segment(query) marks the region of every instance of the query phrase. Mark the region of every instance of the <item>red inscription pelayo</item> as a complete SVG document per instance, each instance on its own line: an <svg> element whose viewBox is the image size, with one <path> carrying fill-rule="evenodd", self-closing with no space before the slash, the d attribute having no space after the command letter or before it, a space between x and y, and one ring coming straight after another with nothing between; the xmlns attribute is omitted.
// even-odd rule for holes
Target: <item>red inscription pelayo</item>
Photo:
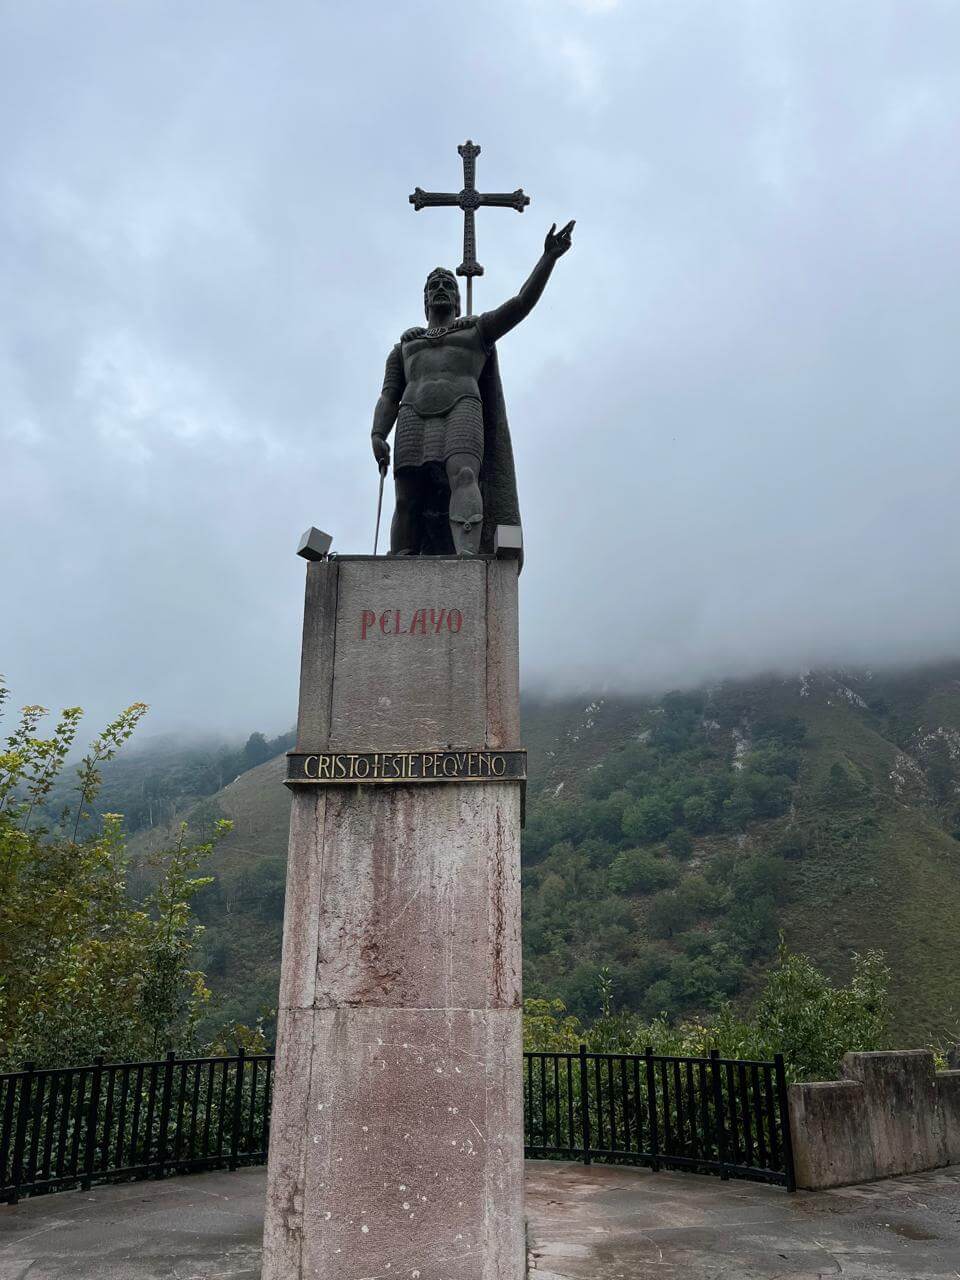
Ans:
<svg viewBox="0 0 960 1280"><path fill-rule="evenodd" d="M370 635L381 635L385 637L402 636L420 636L437 635L444 631L452 635L459 634L463 624L463 613L457 608L452 609L431 607L414 609L410 615L398 609L387 609L380 611L369 609L362 610L360 621L360 639L365 640Z"/></svg>

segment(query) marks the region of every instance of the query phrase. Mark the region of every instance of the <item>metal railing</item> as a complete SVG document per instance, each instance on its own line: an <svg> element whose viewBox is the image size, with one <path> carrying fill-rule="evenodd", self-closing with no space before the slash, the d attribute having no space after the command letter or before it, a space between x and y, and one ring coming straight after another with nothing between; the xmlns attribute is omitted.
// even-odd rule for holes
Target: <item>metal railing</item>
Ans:
<svg viewBox="0 0 960 1280"><path fill-rule="evenodd" d="M0 1076L0 1200L15 1202L21 1195L77 1187L88 1188L95 1182L140 1178L218 1167L234 1169L243 1164L260 1163L266 1159L274 1061L272 1055L248 1055L242 1051L235 1057L176 1057L172 1052L159 1061L105 1064L101 1058L89 1066L35 1070L28 1064L23 1071Z"/></svg>
<svg viewBox="0 0 960 1280"><path fill-rule="evenodd" d="M707 1057L656 1056L650 1048L642 1055L589 1052L583 1044L577 1052L525 1052L524 1057L525 1154L530 1158L561 1158L645 1165L653 1169L673 1168L776 1183L794 1189L793 1161L783 1057L777 1054L771 1062L721 1058L716 1050Z"/></svg>
<svg viewBox="0 0 960 1280"><path fill-rule="evenodd" d="M89 1066L21 1071L0 1076L0 1201L99 1182L164 1176L169 1173L264 1163L267 1154L274 1068L274 1056L241 1053L234 1057L167 1057L157 1061L105 1064L101 1058ZM782 1055L769 1062L696 1057L591 1053L582 1045L578 1053L528 1052L524 1054L525 1155L529 1158L561 1158L675 1168L795 1186Z"/></svg>

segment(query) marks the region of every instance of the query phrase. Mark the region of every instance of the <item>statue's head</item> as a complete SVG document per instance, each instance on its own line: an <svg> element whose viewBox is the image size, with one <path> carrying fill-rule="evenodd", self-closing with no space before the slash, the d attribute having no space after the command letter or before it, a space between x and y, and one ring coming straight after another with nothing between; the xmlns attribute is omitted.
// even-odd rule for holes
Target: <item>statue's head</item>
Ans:
<svg viewBox="0 0 960 1280"><path fill-rule="evenodd" d="M461 315L461 304L459 287L454 273L445 268L438 267L428 275L424 289L424 310L428 317L431 305L443 310L453 305L456 318Z"/></svg>

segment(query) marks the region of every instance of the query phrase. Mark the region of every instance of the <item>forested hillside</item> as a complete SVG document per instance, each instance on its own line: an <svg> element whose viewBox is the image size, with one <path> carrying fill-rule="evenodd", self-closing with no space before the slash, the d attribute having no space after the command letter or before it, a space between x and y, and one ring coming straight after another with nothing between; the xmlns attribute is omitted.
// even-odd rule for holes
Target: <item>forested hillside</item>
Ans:
<svg viewBox="0 0 960 1280"><path fill-rule="evenodd" d="M256 730L240 745L217 739L186 741L182 735L167 735L142 742L137 738L102 770L103 785L97 799L96 809L99 813L119 811L123 813L126 829L130 834L143 829L168 828L184 808L191 806L200 798L213 795L239 776L290 748L296 736L291 732L271 739ZM48 821L55 822L62 809L72 804L76 790L73 776L69 771L57 780L43 806Z"/></svg>
<svg viewBox="0 0 960 1280"><path fill-rule="evenodd" d="M615 697L525 701L524 727L531 772L524 851L525 994L558 996L583 1016L596 1012L598 974L608 968L617 1002L645 1013L697 1014L723 997L746 998L755 988L783 930L788 943L839 977L847 977L851 953L882 946L893 971L892 993L899 1037L910 1044L956 1036L960 1020L960 986L955 937L960 910L960 662L903 674L813 673L794 678L765 678L651 699ZM278 971L288 804L279 756L248 771L206 800L182 808L199 828L221 814L236 824L216 853L215 881L195 903L205 925L205 966L220 1003L210 1019L251 1018L274 1002ZM160 833L143 831L132 848L144 852Z"/></svg>

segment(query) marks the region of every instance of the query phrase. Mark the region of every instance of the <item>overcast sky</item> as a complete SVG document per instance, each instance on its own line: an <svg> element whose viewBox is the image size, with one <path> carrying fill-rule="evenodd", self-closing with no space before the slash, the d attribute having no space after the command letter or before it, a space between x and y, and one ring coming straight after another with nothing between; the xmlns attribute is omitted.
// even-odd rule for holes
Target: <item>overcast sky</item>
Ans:
<svg viewBox="0 0 960 1280"><path fill-rule="evenodd" d="M2 658L17 702L82 703L98 719L136 698L152 703L150 726L280 731L294 720L303 568L294 547L307 524L330 530L341 553L370 551L378 480L368 435L386 354L404 327L420 322L423 277L434 265L460 262L462 216L455 210L412 211L409 191L460 187L458 142L479 141L478 186L531 194L528 211L480 210L478 310L513 294L537 259L550 221L577 218L575 239L534 315L500 344L526 534L521 637L525 680L594 691L624 683L649 691L774 667L909 660L960 653L960 165L960 6L947 2L596 0L324 2L3 0L0 9L0 468Z"/></svg>

